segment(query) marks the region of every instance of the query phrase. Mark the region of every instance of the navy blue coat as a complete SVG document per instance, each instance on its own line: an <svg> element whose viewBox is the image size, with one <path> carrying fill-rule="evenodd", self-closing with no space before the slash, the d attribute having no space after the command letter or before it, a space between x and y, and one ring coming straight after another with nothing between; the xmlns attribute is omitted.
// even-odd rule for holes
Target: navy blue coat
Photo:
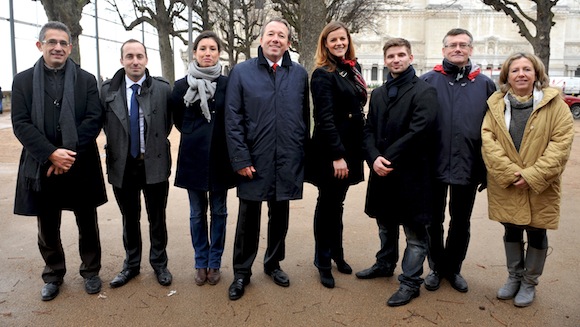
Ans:
<svg viewBox="0 0 580 327"><path fill-rule="evenodd" d="M436 162L436 180L448 184L467 185L472 184L476 185L485 182L485 169L481 153L481 127L487 108L486 102L490 95L494 93L496 89L495 85L490 78L480 73L479 67L475 65L467 67L468 71L462 78L456 81L458 67L444 61L444 65L438 65L431 71L419 77L436 88L439 104L439 109L437 125L438 155Z"/></svg>
<svg viewBox="0 0 580 327"><path fill-rule="evenodd" d="M385 84L372 91L367 122L365 126L364 145L367 161L371 169L367 192L365 211L371 217L386 217L400 222L425 224L430 221L432 213L433 144L438 106L435 89L415 76L412 81L400 87L396 98L389 98ZM385 177L378 176L372 168L374 161L380 155L390 161L394 170Z"/></svg>
<svg viewBox="0 0 580 327"><path fill-rule="evenodd" d="M236 65L231 72L226 93L226 137L232 168L236 171L253 165L256 170L253 179L240 178L238 186L238 198L255 201L273 200L278 201L302 198L304 175L304 145L309 136L309 127L310 115L309 111L308 74L304 68L291 60L287 51L284 55L282 64L277 70L274 77L260 47L258 56Z"/></svg>
<svg viewBox="0 0 580 327"><path fill-rule="evenodd" d="M342 158L346 160L349 170L348 183L352 185L364 181L362 141L364 121L364 116L360 99L354 86L354 79L352 72L346 76L342 77L337 69L330 73L324 66L313 71L311 82L311 88L314 107L314 130L312 140L307 155L306 180L316 185L334 179L333 161ZM342 67L342 71L349 72L351 67Z"/></svg>
<svg viewBox="0 0 580 327"><path fill-rule="evenodd" d="M176 81L170 100L170 107L173 113L174 124L181 134L177 163L177 167L175 179L175 185L183 188L201 191L222 191L233 187L237 178L231 167L225 139L224 118L225 95L227 84L227 77L220 75L217 79L216 91L213 98L208 100L211 117L210 123L202 114L199 100L187 107L184 102L183 98L188 88L187 77Z"/></svg>

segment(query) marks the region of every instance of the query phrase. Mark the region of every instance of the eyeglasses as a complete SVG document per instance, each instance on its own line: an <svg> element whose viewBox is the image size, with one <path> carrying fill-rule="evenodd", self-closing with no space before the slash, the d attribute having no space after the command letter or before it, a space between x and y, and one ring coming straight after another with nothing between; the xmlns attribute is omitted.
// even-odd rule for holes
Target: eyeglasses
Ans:
<svg viewBox="0 0 580 327"><path fill-rule="evenodd" d="M466 49L471 47L471 44L465 43L454 43L445 45L443 46L446 48L454 49L458 47L461 49Z"/></svg>
<svg viewBox="0 0 580 327"><path fill-rule="evenodd" d="M46 40L42 41L42 43L49 46L50 47L55 47L58 45L59 45L63 48L67 47L72 43L70 43L66 41L58 41L54 39L48 39L50 40Z"/></svg>

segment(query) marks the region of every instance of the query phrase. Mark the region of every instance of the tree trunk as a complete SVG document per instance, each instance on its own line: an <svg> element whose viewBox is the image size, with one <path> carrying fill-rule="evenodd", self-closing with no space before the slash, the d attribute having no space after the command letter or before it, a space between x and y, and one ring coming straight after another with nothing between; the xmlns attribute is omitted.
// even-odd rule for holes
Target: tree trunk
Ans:
<svg viewBox="0 0 580 327"><path fill-rule="evenodd" d="M63 23L69 27L71 34L71 39L70 41L73 45L70 57L73 61L80 65L81 61L80 54L80 49L78 39L82 32L82 28L80 24L80 20L82 16L82 10L84 6L90 3L90 0L61 0L57 1L49 0L40 0L45 10L48 20L53 21L58 21Z"/></svg>
<svg viewBox="0 0 580 327"><path fill-rule="evenodd" d="M299 38L300 42L299 52L300 54L300 62L310 74L313 71L315 63L315 56L319 35L325 25L327 8L324 0L300 0L300 14L299 21L301 26Z"/></svg>
<svg viewBox="0 0 580 327"><path fill-rule="evenodd" d="M551 36L550 37L554 14L551 10L552 5L547 1L537 1L537 15L536 36L534 41L532 44L535 54L541 59L545 66L547 75L549 73L550 47Z"/></svg>
<svg viewBox="0 0 580 327"><path fill-rule="evenodd" d="M156 4L157 14L156 16L159 47L159 52L161 60L162 75L168 80L172 86L175 81L174 62L174 55L171 43L171 34L172 24L169 18L170 16L164 3L164 0L155 0Z"/></svg>

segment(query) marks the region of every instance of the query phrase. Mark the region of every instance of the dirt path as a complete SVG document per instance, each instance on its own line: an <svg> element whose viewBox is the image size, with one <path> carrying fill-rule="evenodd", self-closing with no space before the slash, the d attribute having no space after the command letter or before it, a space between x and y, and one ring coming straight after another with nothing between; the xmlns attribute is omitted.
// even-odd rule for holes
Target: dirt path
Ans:
<svg viewBox="0 0 580 327"><path fill-rule="evenodd" d="M36 245L36 220L12 214L14 191L20 146L14 137L6 113L0 116L0 138L2 145L0 156L0 326L268 326L580 326L580 219L580 121L575 121L576 133L574 148L564 176L561 226L559 230L548 232L551 249L534 304L527 308L515 308L511 301L496 300L495 293L507 277L501 225L487 220L486 193L478 195L472 219L472 236L469 251L462 272L469 284L469 293L457 293L446 281L436 293L421 289L421 296L408 305L391 309L384 303L399 285L395 277L368 281L358 280L352 275L343 275L334 270L337 288L328 290L319 283L317 270L313 265L312 219L317 190L306 184L304 200L291 202L291 220L287 243L287 254L282 266L292 279L290 288L277 287L261 270L265 240L263 233L251 283L242 299L234 302L228 300L227 289L233 277L231 267L233 242L237 213L237 199L233 190L228 199L229 217L225 252L223 258L223 280L216 286L195 286L193 275L193 255L188 226L188 206L185 190L172 187L169 195L168 218L169 242L169 267L174 276L174 284L167 288L159 286L145 256L143 260L141 275L122 288L110 289L107 284L121 268L124 253L122 243L121 219L112 191L108 185L109 202L98 209L103 254L101 275L106 285L100 295L86 295L77 269L79 265L77 231L72 214L66 213L63 218L62 237L67 257L68 272L60 295L51 302L40 302L42 260ZM356 272L374 263L374 254L379 245L376 223L364 215L363 206L366 187L364 183L350 189L345 205L344 242L346 258ZM171 137L174 150L178 143L178 135L174 132ZM147 234L147 224L143 222L143 234ZM144 236L144 250L149 247ZM266 231L265 219L261 230Z"/></svg>

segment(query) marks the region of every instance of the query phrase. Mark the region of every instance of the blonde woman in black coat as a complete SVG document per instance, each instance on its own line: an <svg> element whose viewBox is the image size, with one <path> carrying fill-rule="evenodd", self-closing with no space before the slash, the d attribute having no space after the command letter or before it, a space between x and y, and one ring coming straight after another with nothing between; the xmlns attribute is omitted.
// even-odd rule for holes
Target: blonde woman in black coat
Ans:
<svg viewBox="0 0 580 327"><path fill-rule="evenodd" d="M342 220L344 200L349 186L363 181L362 139L364 122L363 107L367 99L366 85L360 73L360 67L356 60L354 48L349 31L342 22L330 22L320 34L316 56L316 67L312 75L311 86L314 105L314 120L315 124L311 147L308 154L307 179L318 187L319 193L314 218L315 254L314 264L319 270L321 282L325 287L333 288L335 284L331 271L331 260L335 261L339 272L351 275L352 269L345 260L342 244L343 226Z"/></svg>

